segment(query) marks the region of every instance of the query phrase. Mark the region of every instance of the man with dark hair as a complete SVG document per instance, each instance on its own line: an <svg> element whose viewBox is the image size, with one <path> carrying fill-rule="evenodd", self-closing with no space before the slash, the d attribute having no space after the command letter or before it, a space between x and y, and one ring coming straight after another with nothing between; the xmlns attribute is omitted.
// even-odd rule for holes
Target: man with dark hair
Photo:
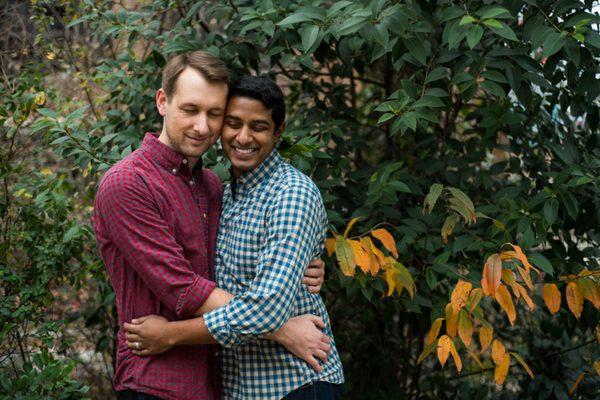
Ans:
<svg viewBox="0 0 600 400"><path fill-rule="evenodd" d="M156 92L156 105L164 121L160 135L146 134L141 147L111 168L102 179L96 195L93 220L100 253L106 265L115 294L120 326L136 317L153 314L175 321L201 315L227 303L233 296L224 290L217 288L214 279L214 257L221 206L222 186L217 176L201 166L201 156L216 140L222 127L228 92L228 72L223 62L208 53L194 52L172 58L164 68L163 87ZM143 342L136 342L133 352L127 347L125 333L122 328L118 334L114 384L120 399L220 399L220 381L216 346L199 346L173 347L156 356L140 357ZM317 316L306 315L289 320L270 336L309 362L329 349L328 338L318 328L324 323ZM215 339L209 338L202 343L216 343Z"/></svg>
<svg viewBox="0 0 600 400"><path fill-rule="evenodd" d="M281 158L275 148L285 127L285 104L281 89L269 78L245 76L231 87L221 135L222 148L231 162L232 182L225 189L219 230L215 268L218 286L235 295L227 304L190 321L172 323L153 318L145 319L143 323L126 327L135 335L132 339L143 340L150 353L160 349L167 339L172 344L196 343L213 336L223 347L222 356L223 392L225 399L340 399L342 395L343 372L339 356L334 343L329 318L321 297L301 289L303 265L321 253L327 224L326 212L318 189L312 181ZM324 322L324 330L331 342L330 355L317 351L317 357L327 360L313 370L276 342L256 340L276 331L291 317L308 313L319 316Z"/></svg>

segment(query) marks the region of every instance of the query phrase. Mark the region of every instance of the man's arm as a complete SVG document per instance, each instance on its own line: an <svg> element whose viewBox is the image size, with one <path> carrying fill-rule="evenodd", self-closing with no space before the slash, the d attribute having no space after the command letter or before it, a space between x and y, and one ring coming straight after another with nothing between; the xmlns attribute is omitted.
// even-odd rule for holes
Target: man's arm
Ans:
<svg viewBox="0 0 600 400"><path fill-rule="evenodd" d="M180 316L193 316L195 311L201 308L215 287L215 283L193 272L181 246L177 243L171 229L161 215L153 201L153 197L142 178L132 171L120 171L107 174L96 193L95 207L95 231L108 234L112 241L148 287L164 305Z"/></svg>
<svg viewBox="0 0 600 400"><path fill-rule="evenodd" d="M233 298L227 305L204 315L206 325L212 336L224 347L233 347L275 332L290 318L305 266L318 246L324 231L324 212L321 200L316 190L304 184L300 184L286 188L274 198L267 216L266 233L266 242L259 257L256 274L247 291Z"/></svg>

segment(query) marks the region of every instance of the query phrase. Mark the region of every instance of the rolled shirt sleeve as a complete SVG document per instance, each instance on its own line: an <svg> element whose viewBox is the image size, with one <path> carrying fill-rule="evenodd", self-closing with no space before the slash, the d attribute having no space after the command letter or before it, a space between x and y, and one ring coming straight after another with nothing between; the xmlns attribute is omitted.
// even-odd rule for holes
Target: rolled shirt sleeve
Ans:
<svg viewBox="0 0 600 400"><path fill-rule="evenodd" d="M177 242L171 228L161 215L144 180L133 171L118 171L105 176L96 194L95 209L95 223L100 223L130 265L162 303L181 317L191 317L205 301L216 286L214 282L194 273L181 247Z"/></svg>
<svg viewBox="0 0 600 400"><path fill-rule="evenodd" d="M291 184L283 188L274 198L266 217L266 242L259 256L255 276L245 293L236 296L225 306L214 310L204 315L206 325L210 333L222 346L231 348L257 339L266 334L276 332L291 316L295 299L301 284L301 278L311 258L320 253L326 218L321 198L315 186L301 181L298 185Z"/></svg>

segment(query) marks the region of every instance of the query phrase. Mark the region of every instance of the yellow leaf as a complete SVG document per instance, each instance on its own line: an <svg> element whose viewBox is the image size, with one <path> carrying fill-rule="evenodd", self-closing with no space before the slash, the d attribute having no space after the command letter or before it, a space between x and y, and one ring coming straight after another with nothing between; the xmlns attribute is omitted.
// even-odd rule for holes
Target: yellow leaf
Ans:
<svg viewBox="0 0 600 400"><path fill-rule="evenodd" d="M441 327L442 321L445 319L441 318L437 318L432 324L432 325L425 339L425 344L427 345L436 341L437 338Z"/></svg>
<svg viewBox="0 0 600 400"><path fill-rule="evenodd" d="M569 391L569 395L572 395L576 390L579 385L584 378L586 374L587 373L580 373L576 380L572 386Z"/></svg>
<svg viewBox="0 0 600 400"><path fill-rule="evenodd" d="M327 238L325 241L325 246L328 256L332 256L335 250L335 246L336 240L335 238Z"/></svg>
<svg viewBox="0 0 600 400"><path fill-rule="evenodd" d="M395 277L397 286L401 284L405 289L406 288L412 299L416 291L416 286L413 278L409 271L401 262L395 261L391 267L397 271ZM392 263L395 260L391 259Z"/></svg>
<svg viewBox="0 0 600 400"><path fill-rule="evenodd" d="M502 385L504 382L507 376L510 365L510 353L504 353L502 357L501 362L496 364L496 367L494 373L494 380L497 385Z"/></svg>
<svg viewBox="0 0 600 400"><path fill-rule="evenodd" d="M473 352L470 348L467 348L467 351L470 357L477 363L480 368L483 368L483 365L477 354Z"/></svg>
<svg viewBox="0 0 600 400"><path fill-rule="evenodd" d="M508 314L509 321L513 326L516 319L516 311L510 294L504 285L500 285L496 292L496 299L499 304L503 310Z"/></svg>
<svg viewBox="0 0 600 400"><path fill-rule="evenodd" d="M471 344L473 329L473 325L471 320L468 314L465 310L460 310L458 316L458 335L467 348Z"/></svg>
<svg viewBox="0 0 600 400"><path fill-rule="evenodd" d="M533 379L534 377L534 375L532 371L525 361L524 360L519 354L514 352L510 352L515 358L523 367L531 378Z"/></svg>
<svg viewBox="0 0 600 400"><path fill-rule="evenodd" d="M521 295L519 291L516 286L517 284L514 272L508 269L503 269L502 272L502 281L504 282L511 287L516 298L519 299L520 295Z"/></svg>
<svg viewBox="0 0 600 400"><path fill-rule="evenodd" d="M516 258L524 265L528 273L530 269L533 269L539 276L540 272L537 268L536 268L531 265L526 256L523 252L521 248L518 246L513 244L509 244L514 248L516 254Z"/></svg>
<svg viewBox="0 0 600 400"><path fill-rule="evenodd" d="M469 295L468 302L467 301L469 311L472 312L477 306L481 300L483 296L483 290L480 288L476 288L472 289Z"/></svg>
<svg viewBox="0 0 600 400"><path fill-rule="evenodd" d="M566 296L567 304L569 308L576 318L579 319L581 315L583 308L583 298L580 290L578 286L575 282L568 282L566 289Z"/></svg>
<svg viewBox="0 0 600 400"><path fill-rule="evenodd" d="M596 309L600 309L600 288L596 282L588 278L578 279L577 284L584 299L586 299L592 303Z"/></svg>
<svg viewBox="0 0 600 400"><path fill-rule="evenodd" d="M453 342L451 342L450 351L450 352L452 356L456 367L459 373L462 369L462 362L460 357L456 350L456 349Z"/></svg>
<svg viewBox="0 0 600 400"><path fill-rule="evenodd" d="M489 294L493 297L495 297L496 291L500 284L501 277L502 271L502 262L498 254L492 254L487 260L484 266L483 272L482 285L483 287L483 282L485 281L484 293Z"/></svg>
<svg viewBox="0 0 600 400"><path fill-rule="evenodd" d="M450 214L445 220L444 222L441 230L442 240L445 244L448 242L448 237L452 235L455 226L458 221L458 216L455 214Z"/></svg>
<svg viewBox="0 0 600 400"><path fill-rule="evenodd" d="M348 224L343 234L344 237L347 237L351 229L355 223L359 220L363 218L362 216L358 216L358 217L353 218Z"/></svg>
<svg viewBox="0 0 600 400"><path fill-rule="evenodd" d="M527 292L527 290L522 286L517 283L515 283L515 285L518 291L523 298L526 303L532 312L535 308L535 304L534 303Z"/></svg>
<svg viewBox="0 0 600 400"><path fill-rule="evenodd" d="M522 268L518 266L516 266L516 267L527 286L530 290L533 290L534 288L529 272L529 270L525 270Z"/></svg>
<svg viewBox="0 0 600 400"><path fill-rule="evenodd" d="M552 315L556 314L559 311L561 302L561 294L556 285L552 283L550 284L545 284L543 288L543 298L546 305L548 309Z"/></svg>
<svg viewBox="0 0 600 400"><path fill-rule="evenodd" d="M499 364L503 361L503 357L506 352L504 345L502 344L500 340L496 339L493 341L492 348L492 358L494 362L497 366Z"/></svg>
<svg viewBox="0 0 600 400"><path fill-rule="evenodd" d="M458 317L456 313L454 313L453 308L451 303L448 303L445 309L446 315L446 332L449 336L453 338L456 336L457 332L457 317Z"/></svg>
<svg viewBox="0 0 600 400"><path fill-rule="evenodd" d="M489 346L492 341L494 331L492 326L486 323L480 329L479 334L479 338L481 346L481 352L483 353Z"/></svg>
<svg viewBox="0 0 600 400"><path fill-rule="evenodd" d="M371 268L369 256L365 250L359 242L355 240L348 240L348 242L352 248L356 264L358 265L365 274L371 272Z"/></svg>
<svg viewBox="0 0 600 400"><path fill-rule="evenodd" d="M341 269L343 274L347 276L353 276L355 272L356 264L352 248L345 238L339 235L336 239L335 249L336 257Z"/></svg>
<svg viewBox="0 0 600 400"><path fill-rule="evenodd" d="M596 334L599 344L600 342L600 323L598 323L595 329Z"/></svg>
<svg viewBox="0 0 600 400"><path fill-rule="evenodd" d="M444 335L439 338L437 346L437 354L441 365L444 366L448 358L450 351L450 347L453 346L452 340L446 335Z"/></svg>
<svg viewBox="0 0 600 400"><path fill-rule="evenodd" d="M600 374L600 360L596 360L593 364L594 368L599 376Z"/></svg>
<svg viewBox="0 0 600 400"><path fill-rule="evenodd" d="M364 249L366 250L369 257L369 264L371 268L371 274L374 276L378 274L382 259L385 263L385 258L383 254L380 250L375 247L372 241L369 237L360 237L360 242Z"/></svg>
<svg viewBox="0 0 600 400"><path fill-rule="evenodd" d="M426 345L421 353L418 358L417 362L418 364L422 362L437 346L437 342L433 342Z"/></svg>
<svg viewBox="0 0 600 400"><path fill-rule="evenodd" d="M459 280L456 285L451 295L451 302L453 306L455 313L466 305L467 300L470 292L472 288L471 282L467 282L465 281Z"/></svg>
<svg viewBox="0 0 600 400"><path fill-rule="evenodd" d="M385 229L381 228L382 229L377 229L371 232L371 235L379 240L384 246L393 256L394 258L398 258L398 253L395 241L392 235Z"/></svg>
<svg viewBox="0 0 600 400"><path fill-rule="evenodd" d="M388 285L388 291L386 296L391 296L396 288L395 273L396 272L392 269L387 269L389 270L386 270L384 275L386 282ZM402 289L401 287L398 289L399 295Z"/></svg>

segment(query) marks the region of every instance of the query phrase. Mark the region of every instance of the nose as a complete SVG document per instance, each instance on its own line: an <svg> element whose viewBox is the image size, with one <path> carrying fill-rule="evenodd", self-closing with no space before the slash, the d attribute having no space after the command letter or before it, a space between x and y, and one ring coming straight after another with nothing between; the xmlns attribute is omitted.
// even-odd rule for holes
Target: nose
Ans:
<svg viewBox="0 0 600 400"><path fill-rule="evenodd" d="M201 135L206 135L210 133L207 115L203 114L205 113L200 113L199 115L194 122L193 126L193 130Z"/></svg>
<svg viewBox="0 0 600 400"><path fill-rule="evenodd" d="M249 127L245 125L238 131L238 132L235 138L236 142L240 144L241 145L245 145L250 143L253 139L249 131Z"/></svg>

